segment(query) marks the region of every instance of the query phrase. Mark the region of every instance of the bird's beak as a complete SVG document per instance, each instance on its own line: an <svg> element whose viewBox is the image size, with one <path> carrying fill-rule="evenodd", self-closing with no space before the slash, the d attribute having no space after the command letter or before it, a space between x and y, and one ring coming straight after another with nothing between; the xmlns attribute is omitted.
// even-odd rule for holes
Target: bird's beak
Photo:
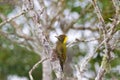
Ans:
<svg viewBox="0 0 120 80"><path fill-rule="evenodd" d="M54 36L58 39L60 38L58 36Z"/></svg>
<svg viewBox="0 0 120 80"><path fill-rule="evenodd" d="M54 36L59 40L60 40L59 36Z"/></svg>

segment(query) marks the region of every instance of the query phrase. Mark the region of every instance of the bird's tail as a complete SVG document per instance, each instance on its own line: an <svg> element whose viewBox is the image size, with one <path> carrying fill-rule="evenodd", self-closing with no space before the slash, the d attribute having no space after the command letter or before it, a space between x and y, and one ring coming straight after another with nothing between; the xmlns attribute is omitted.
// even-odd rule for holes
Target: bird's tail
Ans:
<svg viewBox="0 0 120 80"><path fill-rule="evenodd" d="M60 65L63 73L63 61L60 60Z"/></svg>

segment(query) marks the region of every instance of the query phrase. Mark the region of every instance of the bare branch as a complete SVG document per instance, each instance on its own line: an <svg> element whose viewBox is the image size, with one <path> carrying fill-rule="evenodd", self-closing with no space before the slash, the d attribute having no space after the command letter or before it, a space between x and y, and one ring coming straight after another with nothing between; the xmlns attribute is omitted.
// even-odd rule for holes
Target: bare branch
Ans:
<svg viewBox="0 0 120 80"><path fill-rule="evenodd" d="M7 33L0 30L0 35L9 40L13 43L19 43L17 44L27 45L25 41L14 40L11 36L10 38L10 34Z"/></svg>
<svg viewBox="0 0 120 80"><path fill-rule="evenodd" d="M47 58L43 59L39 61L33 66L29 72L29 74L30 80L34 80L32 76L32 72L37 68L39 64L49 59L50 58Z"/></svg>
<svg viewBox="0 0 120 80"><path fill-rule="evenodd" d="M104 28L106 27L104 23L104 20L103 20L101 15L100 12L99 8L97 8L96 0L92 0L93 2L94 7L97 12L96 13L99 19L102 23L103 28L104 30L103 29L104 43L105 49L105 53L107 56L107 61L110 62L111 58L111 54L110 53L112 49L112 47L110 46L112 46L109 42L113 36L115 32L114 30L115 30L116 25L120 24L119 23L119 18L118 20L119 15L118 17L119 13L118 15L119 8L116 3L118 3L118 1L117 0L113 0L113 3L116 9L116 14L115 19L114 17L112 24L111 22L112 26L110 28L110 32L108 29L108 31ZM106 69L107 68L103 67L102 63L101 66L97 75L95 79L96 80L101 80L102 79L104 74L105 74L106 70Z"/></svg>
<svg viewBox="0 0 120 80"><path fill-rule="evenodd" d="M106 72L104 68L102 68L102 65L99 70L96 78L94 79L97 80L102 80L103 77L105 73Z"/></svg>
<svg viewBox="0 0 120 80"><path fill-rule="evenodd" d="M120 1L118 0L112 0L113 4L116 9L116 14L118 14L120 9L120 3L119 5Z"/></svg>
<svg viewBox="0 0 120 80"><path fill-rule="evenodd" d="M103 18L99 7L98 6L96 1L98 0L92 0L93 5L94 7L99 20L102 24L103 29L105 29L105 23Z"/></svg>
<svg viewBox="0 0 120 80"><path fill-rule="evenodd" d="M84 59L82 60L80 65L79 68L75 68L78 69L79 69L79 75L80 73L79 78L82 78L83 77L83 73L85 70L87 65L92 58L96 53L99 48L104 44L105 40L101 42L94 51L93 53L88 53L90 54L86 55Z"/></svg>
<svg viewBox="0 0 120 80"><path fill-rule="evenodd" d="M11 18L8 19L3 21L3 22L0 23L0 27L14 19L22 15L23 15L29 11L22 10L24 11L22 11L16 15Z"/></svg>
<svg viewBox="0 0 120 80"><path fill-rule="evenodd" d="M93 32L98 31L100 30L97 28L89 27L81 26L76 28L74 27L72 27L72 29L79 30L89 30Z"/></svg>
<svg viewBox="0 0 120 80"><path fill-rule="evenodd" d="M8 21L12 24L15 29L15 33L18 37L23 38L27 40L29 40L33 41L34 39L32 37L27 35L22 32L19 26L15 21L12 20ZM0 13L0 14L2 17L1 18L3 21L7 19L6 18L3 14ZM16 18L17 18L17 17L16 16Z"/></svg>
<svg viewBox="0 0 120 80"><path fill-rule="evenodd" d="M71 46L79 43L80 42L89 42L93 41L100 40L100 38L96 38L90 39L86 40L88 39L80 39L76 38L75 41L70 42L67 46L67 47L71 47Z"/></svg>

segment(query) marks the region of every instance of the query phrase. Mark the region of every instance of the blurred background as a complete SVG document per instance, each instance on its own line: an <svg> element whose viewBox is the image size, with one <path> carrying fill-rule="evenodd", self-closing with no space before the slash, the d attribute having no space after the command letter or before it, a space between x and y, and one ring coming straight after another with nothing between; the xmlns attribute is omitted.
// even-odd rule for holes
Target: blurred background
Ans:
<svg viewBox="0 0 120 80"><path fill-rule="evenodd" d="M47 30L46 33L50 41L52 48L57 40L55 37L56 35L65 34L68 36L68 40L67 44L71 43L72 42L76 42L78 38L78 40L83 40L83 41L79 41L76 43L71 44L73 45L68 46L67 59L64 67L65 73L66 76L71 77L75 77L77 76L77 72L75 66L80 64L82 60L87 54L95 52L94 51L94 50L103 39L101 38L102 34L99 28L98 27L99 21L92 5L91 0L39 0L35 0L34 3L35 4L34 9L38 10L44 6L46 11L46 14L43 13L41 19L42 24L46 26L45 29ZM20 35L24 34L27 35L31 37L34 37L34 26L29 13L24 14L26 15L22 15L5 24L1 26L0 27L0 80L29 80L28 72L36 62L40 60L41 58L40 54L36 52L42 51L41 50L43 49L37 51L33 46L31 46L32 41L25 39ZM16 15L22 11L24 7L23 5L25 5L24 0L0 0L0 23L1 23L5 20L11 18ZM85 71L83 80L94 80L97 74L99 68L101 64L103 53L104 55L104 46L102 46L96 53L89 63L88 63L86 71ZM106 73L105 77L104 75L104 80L120 80L120 53L119 42L116 42L117 46L112 52L113 56L115 57L111 62L111 68L110 73ZM115 15L115 9L112 0L97 0L99 6L106 24L109 26L112 21L111 20ZM39 67L38 67L34 70L32 74L34 78L34 80L42 80L42 64L39 64ZM114 36L114 40L110 41L114 43L115 40L119 40L120 39L119 35L120 23L116 28L116 32ZM84 42L84 40L90 40L92 41L90 41ZM53 80L55 76L53 74ZM92 39L96 39L95 40L91 40Z"/></svg>

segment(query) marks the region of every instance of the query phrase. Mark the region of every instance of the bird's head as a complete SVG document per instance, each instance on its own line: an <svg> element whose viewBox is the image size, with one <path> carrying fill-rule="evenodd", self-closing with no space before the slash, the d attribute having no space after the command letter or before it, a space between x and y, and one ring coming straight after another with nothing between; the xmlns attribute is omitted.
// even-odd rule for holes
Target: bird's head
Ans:
<svg viewBox="0 0 120 80"><path fill-rule="evenodd" d="M55 36L59 41L65 44L67 41L68 37L67 36L63 34L64 35Z"/></svg>

